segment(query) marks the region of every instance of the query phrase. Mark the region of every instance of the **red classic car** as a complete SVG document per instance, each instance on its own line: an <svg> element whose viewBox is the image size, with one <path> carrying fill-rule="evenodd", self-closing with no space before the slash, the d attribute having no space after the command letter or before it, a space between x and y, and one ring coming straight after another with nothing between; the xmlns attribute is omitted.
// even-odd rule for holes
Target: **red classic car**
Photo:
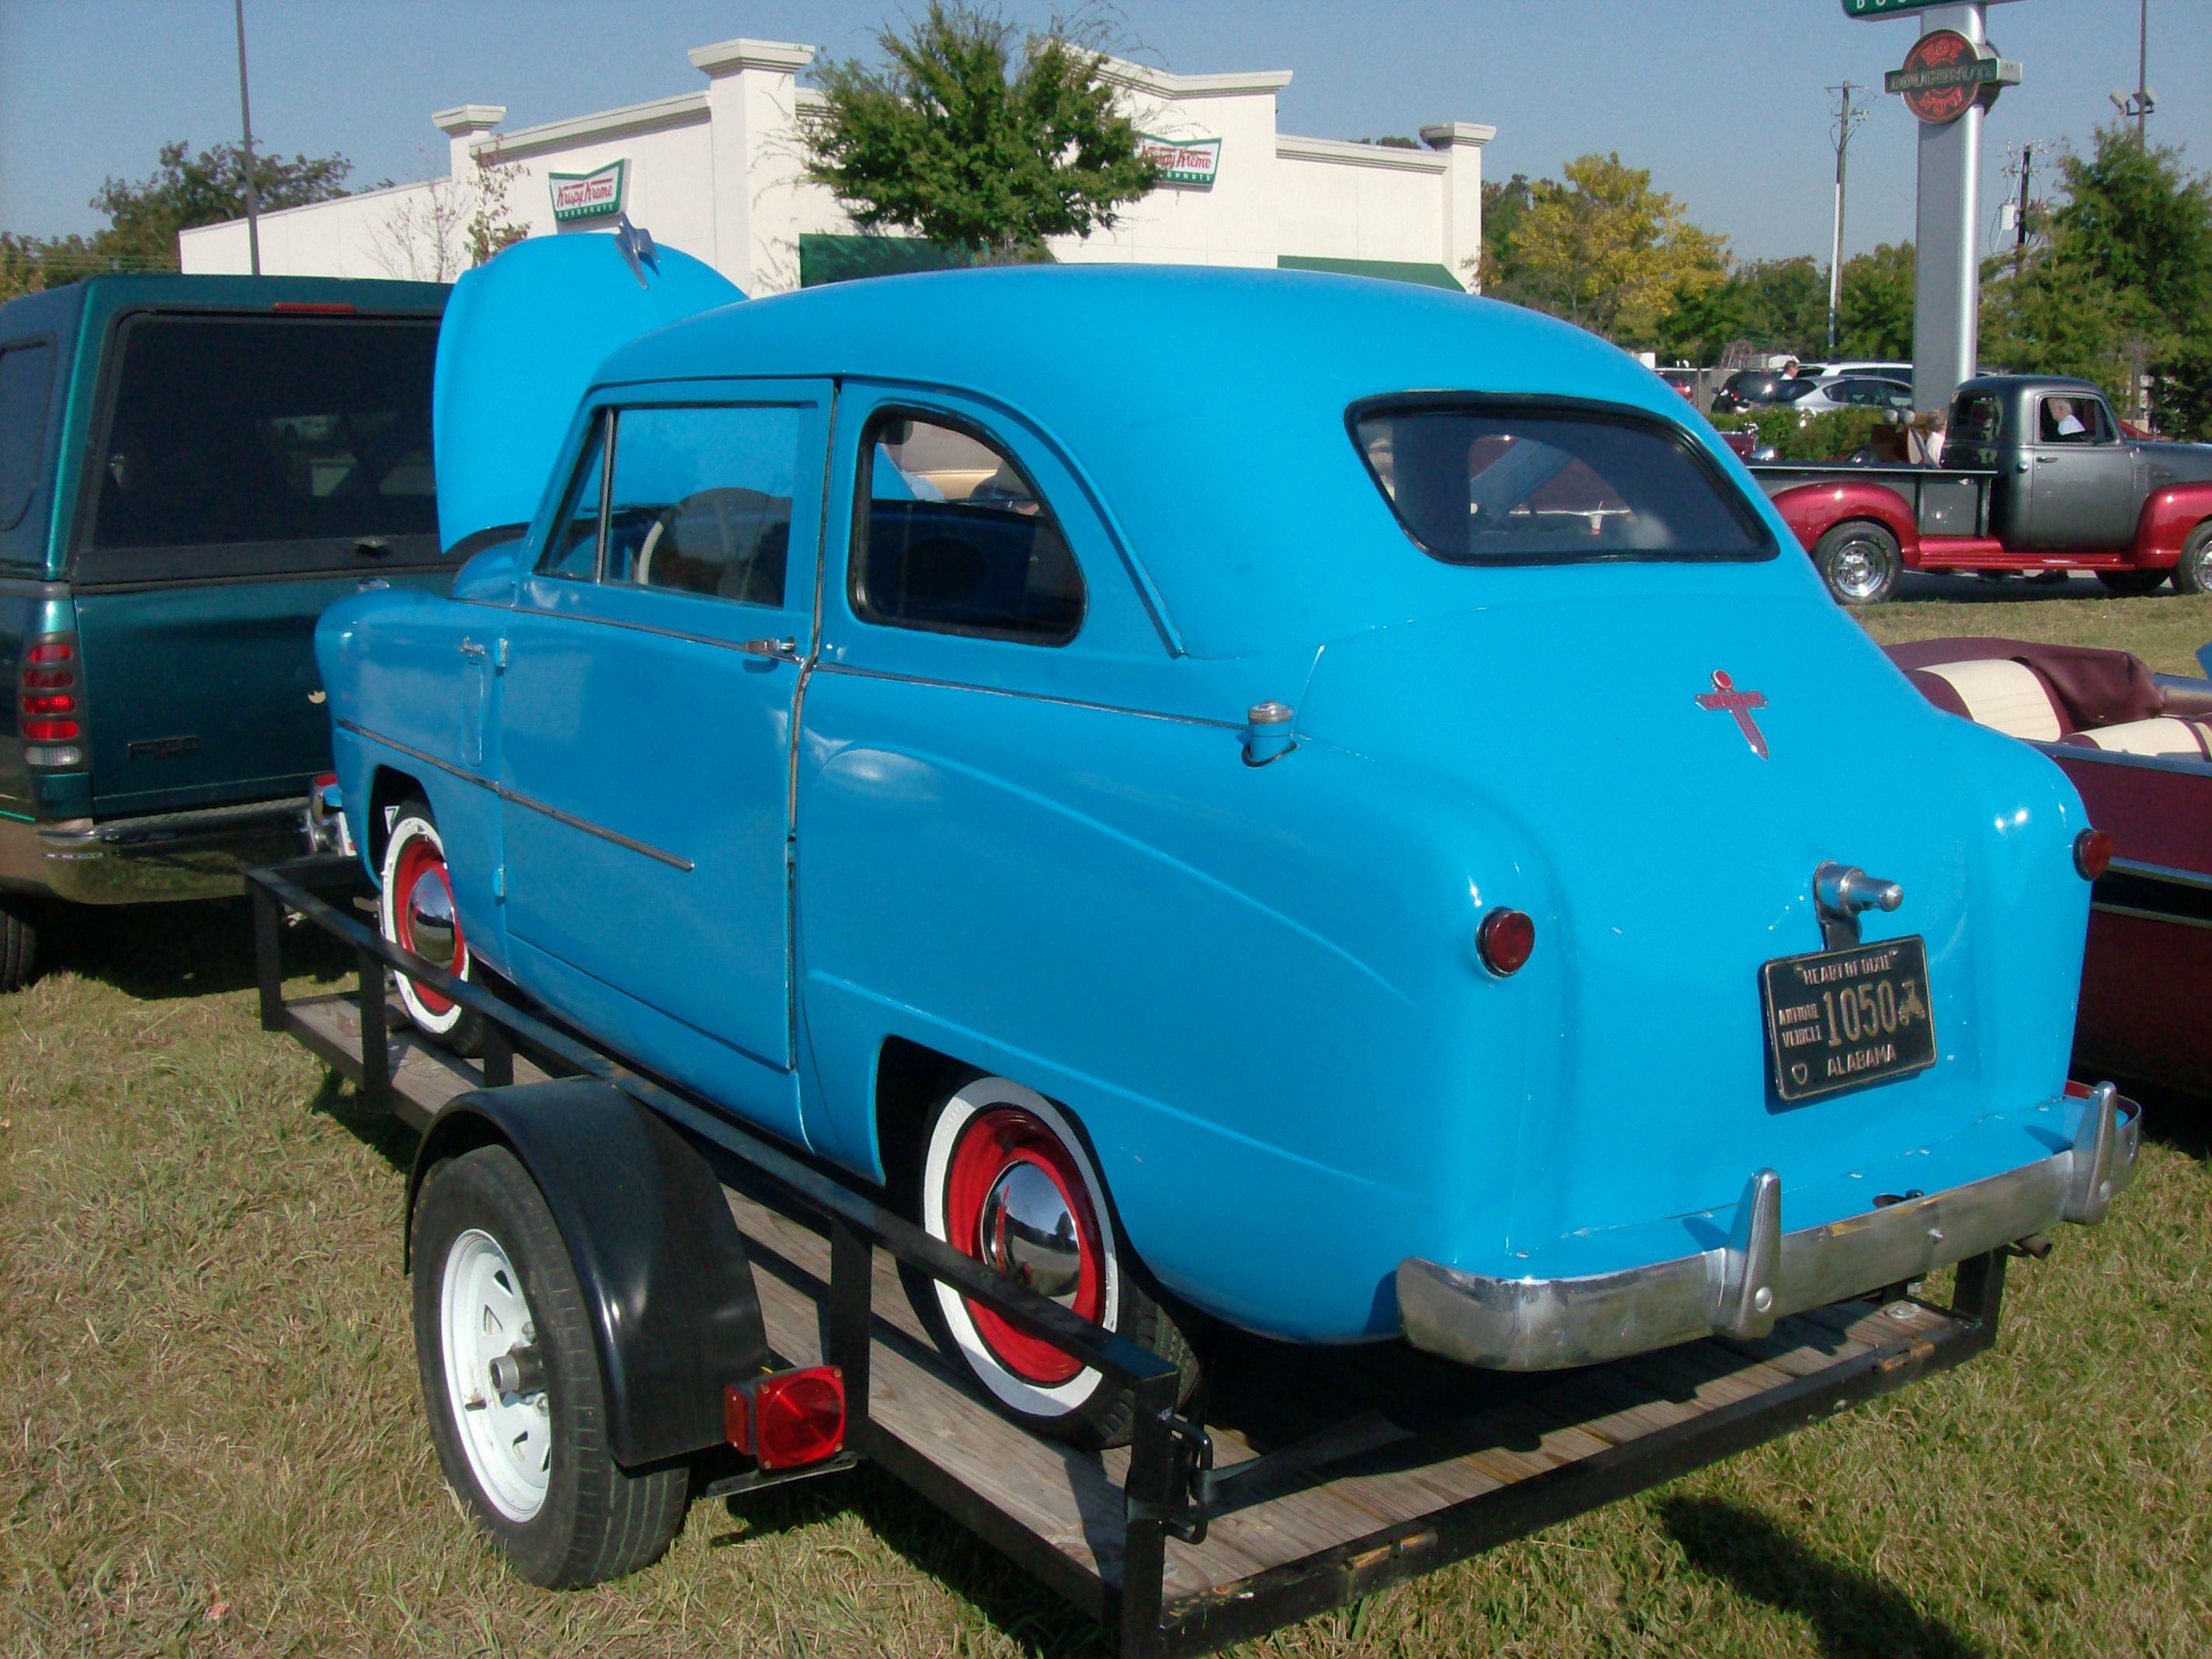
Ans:
<svg viewBox="0 0 2212 1659"><path fill-rule="evenodd" d="M2034 744L2057 762L2081 794L2092 823L2109 836L2107 866L2096 874L2074 1051L2075 1073L2105 1073L2197 1095L2212 1096L2212 1020L2206 1018L2206 992L2212 988L2212 680L2158 675L2128 652L1990 638L1948 638L1889 647L1887 653L1936 705Z"/></svg>

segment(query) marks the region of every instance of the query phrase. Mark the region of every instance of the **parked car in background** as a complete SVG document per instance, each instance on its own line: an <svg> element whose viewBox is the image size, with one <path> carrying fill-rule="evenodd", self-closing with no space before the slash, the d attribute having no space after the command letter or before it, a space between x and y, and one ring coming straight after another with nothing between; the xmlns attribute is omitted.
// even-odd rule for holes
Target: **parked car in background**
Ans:
<svg viewBox="0 0 2212 1659"><path fill-rule="evenodd" d="M1817 415L1852 409L1871 409L1909 416L1914 404L1910 383L1889 380L1846 375L1811 381L1802 380L1792 384L1805 386L1806 391L1784 400L1806 421Z"/></svg>
<svg viewBox="0 0 2212 1659"><path fill-rule="evenodd" d="M1902 380L1909 385L1913 377L1913 365L1909 362L1890 360L1838 360L1826 362L1800 362L1795 372L1796 378L1817 380L1848 376L1856 378L1864 377Z"/></svg>
<svg viewBox="0 0 2212 1659"><path fill-rule="evenodd" d="M0 307L0 992L17 988L33 970L39 927L67 926L67 911L41 902L120 903L238 892L237 866L299 849L300 793L329 763L329 726L311 654L313 624L325 605L364 586L441 586L448 572L435 533L430 398L443 286L420 283L222 276L100 276Z"/></svg>
<svg viewBox="0 0 2212 1659"><path fill-rule="evenodd" d="M2065 1093L2065 1045L2087 908L2077 798L2039 757L1929 709L1831 603L1709 428L1635 362L1579 329L1514 307L1354 278L1175 267L1040 266L901 276L745 301L677 253L633 282L603 237L526 241L463 279L448 319L439 406L551 397L562 356L659 289L710 309L572 367L571 416L553 429L485 418L439 431L446 538L496 534L444 597L386 590L333 606L319 627L344 814L394 943L461 977L489 969L640 1065L887 1194L942 1242L1198 1369L1178 1328L1193 1312L1294 1342L1391 1338L1481 1368L1568 1368L1771 1322L2102 1211L2133 1164L2134 1109ZM951 1361L1024 1422L1094 1442L1127 1428L1125 1395L948 1288L916 1297ZM1607 725L1637 738L1595 755L1576 700L1536 695L1568 658L1607 663ZM1178 364L1184 396L1098 368L1097 342L1141 338ZM1838 706L1883 758L1880 787L1838 787ZM465 1042L459 1011L409 983L407 1007L425 1031Z"/></svg>
<svg viewBox="0 0 2212 1659"><path fill-rule="evenodd" d="M2088 380L2013 375L1970 380L1954 395L1940 467L1761 465L1753 474L1808 552L1832 593L1844 605L1872 605L1891 597L1905 569L1934 569L2004 573L2086 570L2118 593L2146 594L2170 580L2180 592L2212 592L2212 445L2154 442L2124 438L2101 392Z"/></svg>
<svg viewBox="0 0 2212 1659"><path fill-rule="evenodd" d="M2212 992L2212 679L2158 675L2127 652L1991 638L1952 638L1888 647L1888 654L1936 705L2033 744L2060 765L2078 790L2094 824L2111 839L2095 878L2074 1048L2075 1075L2114 1075L2202 1097L2212 1096L2212 1021L2204 1017ZM2197 653L2210 672L2212 646Z"/></svg>
<svg viewBox="0 0 2212 1659"><path fill-rule="evenodd" d="M1790 377L1777 371L1759 370L1741 370L1729 375L1714 394L1713 412L1736 413L1749 408L1771 404L1781 398L1790 382Z"/></svg>

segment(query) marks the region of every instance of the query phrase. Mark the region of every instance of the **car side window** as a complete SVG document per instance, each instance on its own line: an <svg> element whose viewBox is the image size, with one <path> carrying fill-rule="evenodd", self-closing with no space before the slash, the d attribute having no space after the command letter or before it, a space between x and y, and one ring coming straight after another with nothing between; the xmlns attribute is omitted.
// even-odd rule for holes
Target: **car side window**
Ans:
<svg viewBox="0 0 2212 1659"><path fill-rule="evenodd" d="M775 608L783 607L800 437L800 410L787 405L633 407L617 413L602 581Z"/></svg>
<svg viewBox="0 0 2212 1659"><path fill-rule="evenodd" d="M600 525L605 507L605 438L611 418L604 412L596 418L595 430L583 453L538 567L540 574L583 581L592 580L597 570Z"/></svg>
<svg viewBox="0 0 2212 1659"><path fill-rule="evenodd" d="M2039 434L2044 444L2086 444L2110 441L2110 431L2105 427L2101 405L2095 399L2083 396L2046 396L2040 400Z"/></svg>
<svg viewBox="0 0 2212 1659"><path fill-rule="evenodd" d="M850 571L852 606L860 619L882 625L1045 645L1063 644L1074 637L1083 620L1086 594L1080 569L1056 519L1018 464L983 434L945 417L890 410L874 416L865 430Z"/></svg>
<svg viewBox="0 0 2212 1659"><path fill-rule="evenodd" d="M55 349L49 343L35 343L0 349L0 531L13 529L27 512L38 482L46 423Z"/></svg>

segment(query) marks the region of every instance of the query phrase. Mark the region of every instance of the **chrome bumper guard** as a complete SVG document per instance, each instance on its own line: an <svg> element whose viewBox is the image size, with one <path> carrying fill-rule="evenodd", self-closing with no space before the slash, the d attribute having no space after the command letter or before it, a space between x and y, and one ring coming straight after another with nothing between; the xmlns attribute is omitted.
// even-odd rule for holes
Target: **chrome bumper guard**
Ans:
<svg viewBox="0 0 2212 1659"><path fill-rule="evenodd" d="M1480 1276L1412 1256L1399 1266L1395 1284L1405 1333L1413 1346L1472 1365L1510 1370L1543 1370L1603 1362L1716 1334L1753 1340L1768 1334L1778 1318L1904 1282L2034 1234L2061 1221L2094 1225L2132 1178L2140 1144L2140 1108L2105 1083L2089 1095L2072 1145L2046 1158L1942 1192L1905 1199L1844 1220L1792 1233L1782 1232L1779 1176L1761 1169L1747 1181L1725 1247L1613 1273L1550 1279Z"/></svg>

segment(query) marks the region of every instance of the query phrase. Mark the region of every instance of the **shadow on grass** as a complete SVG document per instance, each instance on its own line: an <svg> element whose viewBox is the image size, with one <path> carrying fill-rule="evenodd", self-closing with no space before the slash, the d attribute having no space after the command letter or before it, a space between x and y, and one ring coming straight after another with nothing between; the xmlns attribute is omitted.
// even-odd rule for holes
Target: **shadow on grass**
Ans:
<svg viewBox="0 0 2212 1659"><path fill-rule="evenodd" d="M335 1073L325 1072L321 1085L307 1107L311 1113L326 1115L384 1160L393 1170L403 1174L411 1170L418 1139L416 1133L394 1114L373 1110L364 1106L357 1091Z"/></svg>
<svg viewBox="0 0 2212 1659"><path fill-rule="evenodd" d="M68 971L101 981L135 999L151 1001L236 992L256 983L252 910L247 900L234 898L120 906L47 904L36 912L41 968L45 972ZM347 972L352 960L344 947L317 929L288 929L283 954L286 972L327 982Z"/></svg>
<svg viewBox="0 0 2212 1659"><path fill-rule="evenodd" d="M1057 1659L1110 1655L1116 1650L1108 1631L882 1470L864 1466L848 1474L728 1498L720 1516L708 1509L695 1510L687 1525L717 1527L726 1516L736 1527L719 1529L709 1540L710 1547L742 1549L753 1539L779 1536L850 1513L918 1572L938 1580L1026 1654Z"/></svg>
<svg viewBox="0 0 2212 1659"><path fill-rule="evenodd" d="M1661 1522L1696 1570L1731 1584L1739 1593L1806 1620L1826 1659L1979 1659L1982 1650L1917 1608L1906 1595L1869 1575L1826 1559L1764 1516L1745 1506L1717 1498L1673 1498L1658 1504Z"/></svg>
<svg viewBox="0 0 2212 1659"><path fill-rule="evenodd" d="M2212 1162L2212 1100L2147 1084L2122 1083L2122 1092L2138 1102L2143 1108L2142 1128L2144 1136L2201 1164Z"/></svg>

